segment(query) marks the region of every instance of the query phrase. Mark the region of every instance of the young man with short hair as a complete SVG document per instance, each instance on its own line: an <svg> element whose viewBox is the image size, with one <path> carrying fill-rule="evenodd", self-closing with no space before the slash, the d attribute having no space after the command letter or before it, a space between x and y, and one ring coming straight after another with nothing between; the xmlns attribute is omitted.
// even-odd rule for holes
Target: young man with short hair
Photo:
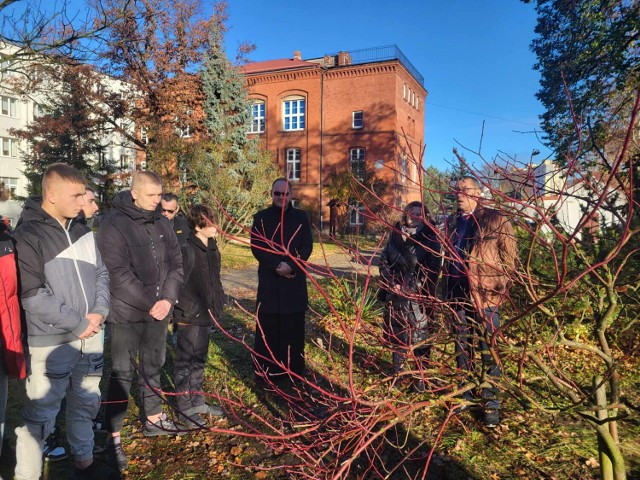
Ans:
<svg viewBox="0 0 640 480"><path fill-rule="evenodd" d="M128 461L121 443L121 432L127 409L129 394L135 368L131 361L139 360L139 384L146 420L143 430L145 437L181 433L180 429L163 414L160 381L166 355L166 340L170 315L178 297L183 274L180 246L168 220L159 213L162 187L161 179L150 170L135 173L130 190L121 192L115 197L111 211L103 218L98 233L98 245L110 274L112 305L112 313L108 319L111 335L112 370L107 397L106 419L111 436L107 451L114 456L120 470L126 469Z"/></svg>
<svg viewBox="0 0 640 480"><path fill-rule="evenodd" d="M162 195L161 203L162 215L170 221L173 229L178 239L178 241L181 247L185 244L189 236L191 230L187 220L180 213L180 208L177 195L168 191Z"/></svg>
<svg viewBox="0 0 640 480"><path fill-rule="evenodd" d="M93 460L94 435L91 424L100 407L99 384L104 363L102 324L109 312L109 276L96 246L93 234L88 228L75 220L83 206L86 180L77 169L62 163L49 165L43 176L41 201L28 199L15 232L21 287L21 295L27 327L30 371L26 381L27 398L22 411L24 426L17 428L15 479L21 480L38 480L42 469L42 452L44 441L54 428L56 415L66 393L67 403L67 437L77 464L72 478L98 478L108 472L97 467Z"/></svg>

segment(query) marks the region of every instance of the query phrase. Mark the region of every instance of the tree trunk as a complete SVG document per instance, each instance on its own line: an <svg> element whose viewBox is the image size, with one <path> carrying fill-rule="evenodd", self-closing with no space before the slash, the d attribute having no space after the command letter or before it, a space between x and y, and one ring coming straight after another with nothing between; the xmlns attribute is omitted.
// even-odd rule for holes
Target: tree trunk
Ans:
<svg viewBox="0 0 640 480"><path fill-rule="evenodd" d="M596 426L598 438L598 446L601 475L602 480L627 480L626 471L623 458L616 440L612 437L609 426L607 421L608 415L606 395L606 389L601 377L597 376L593 378L593 383L595 390L595 404L597 408L597 417L600 422Z"/></svg>

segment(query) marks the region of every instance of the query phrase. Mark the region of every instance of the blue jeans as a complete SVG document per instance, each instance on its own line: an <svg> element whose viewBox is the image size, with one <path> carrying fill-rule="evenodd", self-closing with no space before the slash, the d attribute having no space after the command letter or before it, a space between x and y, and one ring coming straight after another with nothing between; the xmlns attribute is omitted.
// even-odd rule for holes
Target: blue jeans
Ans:
<svg viewBox="0 0 640 480"><path fill-rule="evenodd" d="M498 307L489 307L478 312L467 310L457 310L454 326L456 335L455 344L456 360L458 368L465 371L472 371L474 367L475 347L475 338L479 338L478 345L480 350L483 367L489 376L498 378L501 374L501 368L495 361L487 343L500 327ZM482 393L482 398L485 402L485 408L492 409L499 409L500 404L495 388L483 388Z"/></svg>

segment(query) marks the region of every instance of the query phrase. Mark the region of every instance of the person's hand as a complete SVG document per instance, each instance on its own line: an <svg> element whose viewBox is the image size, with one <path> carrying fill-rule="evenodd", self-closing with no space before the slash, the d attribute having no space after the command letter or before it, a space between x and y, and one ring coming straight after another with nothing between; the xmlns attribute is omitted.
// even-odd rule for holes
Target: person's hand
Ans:
<svg viewBox="0 0 640 480"><path fill-rule="evenodd" d="M90 313L86 315L87 320L88 319L89 323L93 325L99 329L100 326L104 320L104 318L102 315L95 313Z"/></svg>
<svg viewBox="0 0 640 480"><path fill-rule="evenodd" d="M152 317L156 320L160 321L167 317L171 308L171 303L167 300L163 299L156 302L149 312Z"/></svg>
<svg viewBox="0 0 640 480"><path fill-rule="evenodd" d="M78 338L83 340L89 338L93 336L100 331L100 327L94 325L90 322L85 330L82 334L80 334Z"/></svg>
<svg viewBox="0 0 640 480"><path fill-rule="evenodd" d="M276 269L276 273L277 273L281 276L287 277L288 278L292 278L293 271L291 267L285 262L281 262Z"/></svg>

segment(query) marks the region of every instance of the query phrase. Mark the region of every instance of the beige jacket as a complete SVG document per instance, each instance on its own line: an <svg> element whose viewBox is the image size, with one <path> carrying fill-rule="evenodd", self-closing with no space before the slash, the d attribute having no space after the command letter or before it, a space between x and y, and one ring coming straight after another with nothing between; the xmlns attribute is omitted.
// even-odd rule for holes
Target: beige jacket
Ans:
<svg viewBox="0 0 640 480"><path fill-rule="evenodd" d="M517 249L513 227L506 217L496 210L483 207L479 205L474 212L473 216L475 220L471 227L473 231L470 244L471 248L467 259L470 291L474 304L484 308L498 306L506 301L516 267ZM454 254L454 235L460 214L456 214L447 219L445 232L448 240L444 258L451 258ZM449 271L446 265L444 271Z"/></svg>

